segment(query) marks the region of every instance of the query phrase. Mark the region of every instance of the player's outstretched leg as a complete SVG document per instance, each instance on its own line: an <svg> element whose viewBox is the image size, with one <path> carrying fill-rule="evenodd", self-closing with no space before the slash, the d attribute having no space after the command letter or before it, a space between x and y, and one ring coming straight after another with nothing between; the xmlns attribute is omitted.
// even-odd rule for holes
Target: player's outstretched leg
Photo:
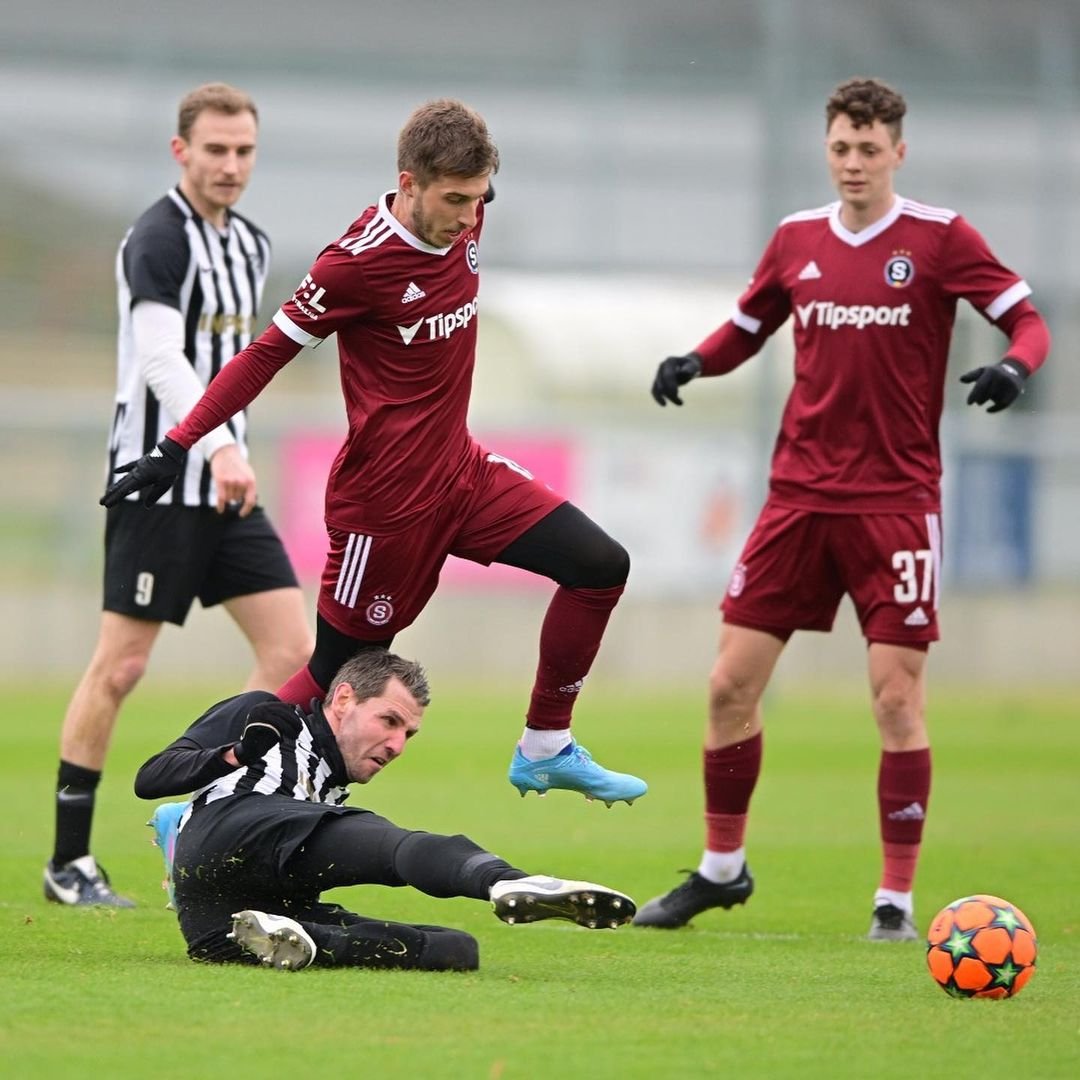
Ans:
<svg viewBox="0 0 1080 1080"><path fill-rule="evenodd" d="M625 801L628 805L648 791L648 785L644 780L632 775L608 770L594 761L588 751L574 740L557 756L538 760L529 760L516 746L509 771L509 781L524 797L529 790L544 795L549 789L563 789L582 793L587 799L603 801L609 808L617 801Z"/></svg>
<svg viewBox="0 0 1080 1080"><path fill-rule="evenodd" d="M589 929L606 928L614 929L631 921L637 906L629 896L604 886L582 881L567 880L541 875L498 881L491 887L490 898L496 916L509 924L532 922L555 918L569 920Z"/></svg>
<svg viewBox="0 0 1080 1080"><path fill-rule="evenodd" d="M226 936L265 966L286 970L299 970L310 965L397 970L472 971L479 967L479 952L477 940L465 932L440 926L396 923L362 916L334 905L317 904L292 918L249 909L232 915L233 931Z"/></svg>
<svg viewBox="0 0 1080 1080"><path fill-rule="evenodd" d="M233 930L227 936L247 952L256 957L262 965L282 970L300 970L310 965L316 956L317 948L311 937L300 923L290 918L254 910L245 910L233 914Z"/></svg>
<svg viewBox="0 0 1080 1080"><path fill-rule="evenodd" d="M736 905L745 903L753 893L754 879L745 863L738 876L728 883L713 883L695 871L683 871L689 875L685 881L667 894L648 901L638 912L633 921L634 925L657 928L672 929L684 926L695 916L711 908L729 909Z"/></svg>
<svg viewBox="0 0 1080 1080"><path fill-rule="evenodd" d="M167 892L168 898L167 909L176 910L173 876L173 867L179 822L189 803L185 802L175 802L162 805L156 808L146 825L154 829L154 838L152 842L161 850L165 869L165 876L163 887Z"/></svg>

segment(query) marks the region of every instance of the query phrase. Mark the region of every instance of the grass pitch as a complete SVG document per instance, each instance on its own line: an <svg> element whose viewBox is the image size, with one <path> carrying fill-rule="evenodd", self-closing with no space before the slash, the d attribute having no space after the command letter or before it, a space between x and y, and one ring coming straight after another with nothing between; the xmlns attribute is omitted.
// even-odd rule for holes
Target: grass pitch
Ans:
<svg viewBox="0 0 1080 1080"><path fill-rule="evenodd" d="M864 941L879 864L874 788L879 750L862 697L780 694L768 703L764 772L755 797L747 846L758 889L746 908L705 914L682 931L588 931L560 922L508 928L482 904L373 887L340 890L333 898L369 915L458 926L480 938L482 970L470 975L309 970L298 974L192 965L160 888L161 864L144 823L153 807L134 798L129 781L136 768L229 687L162 687L150 678L123 713L100 797L93 847L120 891L139 902L135 911L74 910L44 903L39 878L51 844L57 734L69 687L7 688L0 744L0 1077L50 1077L77 1072L119 1078L306 1075L511 1078L547 1074L564 1078L728 1076L737 1077L1073 1077L1080 1073L1080 789L1077 779L1080 695L1044 692L991 698L931 690L934 784L916 899L920 929L944 903L972 892L992 892L1016 902L1034 921L1040 944L1038 970L1019 998L1000 1002L957 1001L942 994L926 973L923 946ZM591 684L578 709L577 730L601 763L646 775L652 790L638 804L607 809L564 792L521 800L504 779L525 693L486 694L436 683L434 704L404 760L351 798L411 827L464 833L527 870L599 880L645 900L679 882L679 868L696 866L702 838L700 772L701 691L644 695Z"/></svg>

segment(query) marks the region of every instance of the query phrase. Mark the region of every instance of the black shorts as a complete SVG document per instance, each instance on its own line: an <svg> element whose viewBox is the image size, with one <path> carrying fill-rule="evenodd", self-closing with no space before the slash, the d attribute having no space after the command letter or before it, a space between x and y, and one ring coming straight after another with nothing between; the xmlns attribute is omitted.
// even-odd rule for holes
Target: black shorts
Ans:
<svg viewBox="0 0 1080 1080"><path fill-rule="evenodd" d="M223 798L194 810L178 834L173 867L175 894L182 932L189 943L224 934L232 911L252 907L281 914L316 903L325 886L320 875L300 876L290 873L287 863L328 816L351 815L360 816L371 833L368 847L377 865L386 861L378 856L388 847L392 848L407 832L388 820L361 808L307 802L276 794L252 794ZM374 871L361 875L372 883L399 885L403 883L391 875Z"/></svg>
<svg viewBox="0 0 1080 1080"><path fill-rule="evenodd" d="M230 599L299 584L281 540L263 510L257 507L244 519L232 510L222 514L208 508L144 506L126 502L108 510L105 535L104 610L156 622L170 622L182 627L195 597L206 608Z"/></svg>
<svg viewBox="0 0 1080 1080"><path fill-rule="evenodd" d="M289 860L326 818L341 815L361 815L372 829L372 846L378 846L384 831L400 834L404 832L391 822L363 808L297 800L285 795L248 794L220 799L194 810L178 835L174 863L177 893L188 900L225 894L241 897L254 892L260 899L280 903L282 897L297 893L309 901L315 901L322 890L318 882L299 882L290 880L285 867Z"/></svg>

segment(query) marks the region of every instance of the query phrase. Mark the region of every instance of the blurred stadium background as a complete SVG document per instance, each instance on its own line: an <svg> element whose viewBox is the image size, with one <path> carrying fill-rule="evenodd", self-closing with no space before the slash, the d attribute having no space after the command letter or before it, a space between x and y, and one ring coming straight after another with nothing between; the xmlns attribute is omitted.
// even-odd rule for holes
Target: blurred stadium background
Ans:
<svg viewBox="0 0 1080 1080"><path fill-rule="evenodd" d="M483 247L480 348L472 426L484 441L562 488L631 549L634 573L597 665L597 675L623 680L703 682L719 625L715 607L759 502L791 362L787 331L737 375L694 386L683 410L657 409L647 393L658 360L689 348L726 317L780 215L831 200L822 154L823 101L836 82L855 74L883 76L907 95L909 156L898 185L903 194L962 211L1031 285L1056 337L1053 357L1019 406L995 418L965 410L956 374L999 357L1003 339L964 306L955 338L946 420L946 586L942 645L933 653L933 677L1006 684L1021 679L1075 685L1080 628L1080 366L1080 6L1070 0L867 3L863 0L671 0L548 0L543 4L418 0L408 5L187 0L183 5L59 0L33 6L0 0L0 472L4 487L0 550L2 676L45 675L73 681L89 657L98 620L104 450L114 382L114 250L128 223L177 178L168 148L179 96L202 80L225 79L252 92L262 112L258 171L240 207L272 234L276 261L263 316L290 294L316 253L393 181L396 131L412 107L433 96L460 96L487 116L504 158ZM335 354L331 345L288 368L252 408L254 457L266 503L282 528L310 588L322 560L322 464L343 430ZM419 624L398 641L441 677L528 679L547 590L522 576L455 566ZM157 675L242 677L248 655L224 617L195 612L189 633L167 631L154 663ZM846 608L832 637L797 636L777 677L787 685L862 678L861 642Z"/></svg>

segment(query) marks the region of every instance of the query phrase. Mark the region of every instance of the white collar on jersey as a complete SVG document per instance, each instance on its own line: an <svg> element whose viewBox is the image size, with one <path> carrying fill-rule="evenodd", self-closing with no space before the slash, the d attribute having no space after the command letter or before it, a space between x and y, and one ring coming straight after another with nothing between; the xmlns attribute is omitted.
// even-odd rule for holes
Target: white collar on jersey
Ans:
<svg viewBox="0 0 1080 1080"><path fill-rule="evenodd" d="M396 191L392 190L383 194L379 201L378 208L378 217L390 227L401 239L414 248L423 252L443 256L452 250L453 244L442 248L436 247L423 241L411 233L394 215L390 206L390 199L396 195Z"/></svg>
<svg viewBox="0 0 1080 1080"><path fill-rule="evenodd" d="M201 222L207 221L192 206L177 184L165 194L174 202L188 220L195 219ZM226 237L230 231L234 217L230 209L226 208L226 223L224 229L219 228L210 222L205 223L213 229L222 237Z"/></svg>
<svg viewBox="0 0 1080 1080"><path fill-rule="evenodd" d="M900 216L903 208L904 200L898 195L894 194L894 202L892 207L886 215L871 225L857 232L850 231L840 221L841 201L833 203L829 218L831 231L843 242L853 247L858 247L874 239L891 226Z"/></svg>

